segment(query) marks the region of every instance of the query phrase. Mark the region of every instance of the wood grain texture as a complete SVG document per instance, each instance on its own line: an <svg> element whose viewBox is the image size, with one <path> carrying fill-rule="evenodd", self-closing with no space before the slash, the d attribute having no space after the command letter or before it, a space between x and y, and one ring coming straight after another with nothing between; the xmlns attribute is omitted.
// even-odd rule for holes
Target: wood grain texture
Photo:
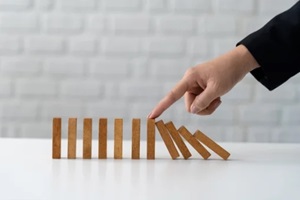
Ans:
<svg viewBox="0 0 300 200"><path fill-rule="evenodd" d="M114 157L116 159L122 159L123 141L123 119L119 118L114 120Z"/></svg>
<svg viewBox="0 0 300 200"><path fill-rule="evenodd" d="M157 122L156 121L156 125L165 144L173 160L180 156L178 152L170 135L162 120L161 120Z"/></svg>
<svg viewBox="0 0 300 200"><path fill-rule="evenodd" d="M83 132L83 159L91 159L92 155L92 119L90 118L86 118L84 119Z"/></svg>
<svg viewBox="0 0 300 200"><path fill-rule="evenodd" d="M184 142L177 130L175 126L172 122L169 122L165 124L165 125L174 141L182 154L184 158L185 159L189 159L187 158L191 157L191 154Z"/></svg>
<svg viewBox="0 0 300 200"><path fill-rule="evenodd" d="M199 130L198 130L194 133L194 137L204 144L206 146L216 153L217 154L222 158L225 160L227 160L230 155L230 153L228 152L214 141Z"/></svg>
<svg viewBox="0 0 300 200"><path fill-rule="evenodd" d="M98 133L99 133L98 140L98 158L101 159L106 159L107 157L107 118L100 118L98 128L99 128Z"/></svg>
<svg viewBox="0 0 300 200"><path fill-rule="evenodd" d="M153 119L147 119L147 159L155 159L155 120Z"/></svg>
<svg viewBox="0 0 300 200"><path fill-rule="evenodd" d="M77 118L69 118L68 123L68 159L75 159L76 157L76 149L77 133Z"/></svg>
<svg viewBox="0 0 300 200"><path fill-rule="evenodd" d="M61 157L61 118L53 118L52 131L52 158L55 159L60 159Z"/></svg>
<svg viewBox="0 0 300 200"><path fill-rule="evenodd" d="M202 146L204 145L201 145L199 141L195 138L193 136L184 126L181 126L178 130L179 132L190 144L204 159L208 159L209 158L211 154Z"/></svg>
<svg viewBox="0 0 300 200"><path fill-rule="evenodd" d="M132 150L131 155L132 159L140 159L140 119L132 119Z"/></svg>

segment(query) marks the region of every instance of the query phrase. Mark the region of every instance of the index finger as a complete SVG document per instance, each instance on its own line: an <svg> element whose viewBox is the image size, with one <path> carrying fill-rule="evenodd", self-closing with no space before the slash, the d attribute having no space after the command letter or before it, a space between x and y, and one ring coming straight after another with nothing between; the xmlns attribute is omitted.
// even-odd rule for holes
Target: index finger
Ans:
<svg viewBox="0 0 300 200"><path fill-rule="evenodd" d="M148 118L152 118L153 119L160 116L160 115L174 103L182 97L188 89L188 84L183 78L182 80L178 82L172 90L158 103L149 115Z"/></svg>

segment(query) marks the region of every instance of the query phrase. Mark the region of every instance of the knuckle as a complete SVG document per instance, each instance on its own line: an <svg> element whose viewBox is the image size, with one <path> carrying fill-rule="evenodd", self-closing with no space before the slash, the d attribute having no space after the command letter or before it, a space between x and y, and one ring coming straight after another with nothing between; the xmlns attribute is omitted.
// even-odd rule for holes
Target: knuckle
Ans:
<svg viewBox="0 0 300 200"><path fill-rule="evenodd" d="M198 108L202 110L204 110L208 107L207 106L204 102L199 100L195 100L194 105Z"/></svg>
<svg viewBox="0 0 300 200"><path fill-rule="evenodd" d="M191 68L187 69L184 76L190 76L194 74L195 74L196 70L196 67L189 67Z"/></svg>

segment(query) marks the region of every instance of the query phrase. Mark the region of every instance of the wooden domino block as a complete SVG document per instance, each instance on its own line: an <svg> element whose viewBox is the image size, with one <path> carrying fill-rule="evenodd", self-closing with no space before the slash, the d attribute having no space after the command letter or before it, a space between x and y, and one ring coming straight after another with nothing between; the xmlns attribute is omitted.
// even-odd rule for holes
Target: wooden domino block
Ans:
<svg viewBox="0 0 300 200"><path fill-rule="evenodd" d="M117 159L122 159L122 151L123 135L123 119L122 119L118 118L120 119L115 119L114 124L114 158Z"/></svg>
<svg viewBox="0 0 300 200"><path fill-rule="evenodd" d="M185 158L183 159L187 159L192 156L191 155L191 154L181 137L178 132L176 128L172 122L169 122L165 124L165 125L173 139L183 156Z"/></svg>
<svg viewBox="0 0 300 200"><path fill-rule="evenodd" d="M155 120L153 119L147 119L147 159L155 159Z"/></svg>
<svg viewBox="0 0 300 200"><path fill-rule="evenodd" d="M53 118L52 136L52 158L55 159L60 159L61 157L61 118Z"/></svg>
<svg viewBox="0 0 300 200"><path fill-rule="evenodd" d="M99 127L98 146L98 158L101 159L106 159L107 157L107 118L100 118L99 120L99 124L98 129Z"/></svg>
<svg viewBox="0 0 300 200"><path fill-rule="evenodd" d="M83 132L83 159L91 159L92 153L92 119L90 118L86 118L84 119Z"/></svg>
<svg viewBox="0 0 300 200"><path fill-rule="evenodd" d="M156 125L166 146L173 160L174 159L175 159L180 156L176 148L170 135L169 134L169 133L162 120L161 120L157 122L156 121Z"/></svg>
<svg viewBox="0 0 300 200"><path fill-rule="evenodd" d="M77 132L77 118L69 118L68 123L68 159L75 159L76 157L76 148Z"/></svg>
<svg viewBox="0 0 300 200"><path fill-rule="evenodd" d="M208 159L209 158L211 154L202 146L204 145L201 145L197 139L193 137L193 135L183 126L181 126L178 130L179 132L193 147L204 159Z"/></svg>
<svg viewBox="0 0 300 200"><path fill-rule="evenodd" d="M215 142L210 138L200 131L198 130L194 133L194 137L196 138L205 145L217 154L222 158L225 160L227 160L230 155L230 153L228 152Z"/></svg>
<svg viewBox="0 0 300 200"><path fill-rule="evenodd" d="M132 122L132 155L132 159L140 159L140 119L133 119Z"/></svg>

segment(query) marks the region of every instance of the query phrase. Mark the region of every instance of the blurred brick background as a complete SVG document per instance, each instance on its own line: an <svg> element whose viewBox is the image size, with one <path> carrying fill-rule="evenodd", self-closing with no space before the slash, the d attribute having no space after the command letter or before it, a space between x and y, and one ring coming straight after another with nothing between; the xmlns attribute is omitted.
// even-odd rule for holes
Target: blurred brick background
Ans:
<svg viewBox="0 0 300 200"><path fill-rule="evenodd" d="M82 130L82 117L92 117L94 121L94 135L96 139L98 117L108 117L110 122L110 138L112 138L112 122L115 117L124 117L124 138L130 138L131 118L142 118L142 137L145 138L145 123L146 117L153 107L172 87L182 76L185 71L190 67L219 55L233 48L238 41L259 28L274 16L287 9L297 1L293 0L249 0L245 1L233 0L0 0L0 137L32 137L47 138L51 137L52 117L61 116L66 123L68 117L79 117L79 138ZM229 93L223 97L223 104L213 116L201 117L186 113L182 99L160 117L166 121L173 120L177 126L185 125L191 130L200 129L218 141L277 142L300 142L300 76L296 76L287 83L271 93L254 80L253 76L248 76Z"/></svg>

